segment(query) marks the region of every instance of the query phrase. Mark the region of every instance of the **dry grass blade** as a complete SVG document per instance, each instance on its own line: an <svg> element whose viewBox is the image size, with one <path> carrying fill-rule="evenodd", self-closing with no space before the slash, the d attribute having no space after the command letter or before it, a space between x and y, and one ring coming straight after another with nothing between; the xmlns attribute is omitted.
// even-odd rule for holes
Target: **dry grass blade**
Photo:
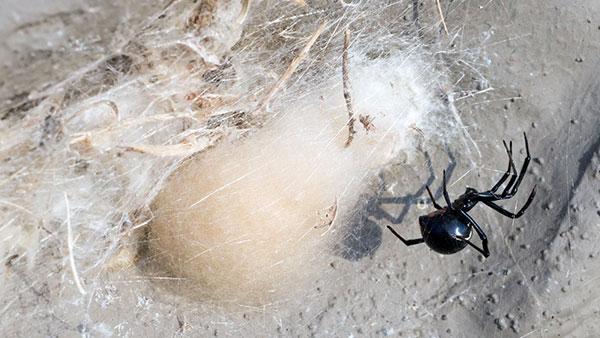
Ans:
<svg viewBox="0 0 600 338"><path fill-rule="evenodd" d="M73 278L77 288L81 295L86 295L86 292L81 282L75 263L73 251L73 237L71 223L70 211L70 207L68 197L66 192L64 192L64 197L67 217L66 221L67 227L67 242L69 257L70 266L73 276Z"/></svg>
<svg viewBox="0 0 600 338"><path fill-rule="evenodd" d="M250 6L251 4L251 0L243 0L242 3L242 8L240 12L240 14L237 20L238 23L243 23L245 20L249 11Z"/></svg>
<svg viewBox="0 0 600 338"><path fill-rule="evenodd" d="M269 103L275 94L282 88L285 83L291 76L297 68L306 57L309 51L324 30L327 22L323 22L311 36L308 42L296 57L292 61L286 70L265 96L259 103L257 107L253 112L256 113L263 110Z"/></svg>
<svg viewBox="0 0 600 338"><path fill-rule="evenodd" d="M185 157L204 150L211 145L211 141L208 138L195 141L194 143L185 143L170 145L152 145L146 144L126 146L124 150L161 157Z"/></svg>
<svg viewBox="0 0 600 338"><path fill-rule="evenodd" d="M436 0L437 4L438 11L441 18L441 20L444 30L447 35L449 35L449 32L446 24L444 15L442 9L441 5L440 0Z"/></svg>

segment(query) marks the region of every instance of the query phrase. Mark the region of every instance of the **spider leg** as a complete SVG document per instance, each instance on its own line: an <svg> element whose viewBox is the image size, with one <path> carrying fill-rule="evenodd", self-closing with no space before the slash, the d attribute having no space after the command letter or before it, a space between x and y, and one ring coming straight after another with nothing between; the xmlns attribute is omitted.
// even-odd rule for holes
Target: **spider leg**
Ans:
<svg viewBox="0 0 600 338"><path fill-rule="evenodd" d="M496 194L497 189L501 186L510 174L508 170L494 186L488 191L477 194L480 202L488 202L511 198L516 194L526 172L531 159L527 138L525 132L524 134L526 156L520 172L517 172L516 168L512 159L512 141L509 147L504 143L506 149L509 156L509 168L513 173L511 178L505 187L505 188L501 194Z"/></svg>
<svg viewBox="0 0 600 338"><path fill-rule="evenodd" d="M451 201L448 194L446 184L446 173L444 169L443 174L443 191L444 197L448 207L448 209L452 210L453 209L452 206Z"/></svg>
<svg viewBox="0 0 600 338"><path fill-rule="evenodd" d="M516 171L513 159L512 158L512 142L511 140L508 147L506 143L503 139L503 144L505 148L508 155L509 161L507 170L496 184L489 190L491 193L495 193L498 189L506 180L510 175L512 168Z"/></svg>
<svg viewBox="0 0 600 338"><path fill-rule="evenodd" d="M496 200L503 199L507 199L513 196L510 194L510 192L515 183L516 180L518 179L519 175L518 171L517 171L513 160L512 167L512 175L510 179L502 193L498 196L497 196Z"/></svg>
<svg viewBox="0 0 600 338"><path fill-rule="evenodd" d="M434 207L439 210L442 209L443 209L436 201L431 191L430 190L429 186L426 186L427 191Z"/></svg>
<svg viewBox="0 0 600 338"><path fill-rule="evenodd" d="M489 257L489 252L486 253L483 249L480 248L476 245L467 239L463 237L457 236L456 238L461 240L465 242L478 251L485 257Z"/></svg>
<svg viewBox="0 0 600 338"><path fill-rule="evenodd" d="M517 193L519 187L523 179L526 172L531 159L526 133L524 131L523 136L524 134L524 138L526 153L526 157L522 166L521 171L519 174L519 176L510 193L511 196Z"/></svg>
<svg viewBox="0 0 600 338"><path fill-rule="evenodd" d="M501 214L507 217L515 219L521 217L529 206L533 200L536 194L536 186L534 186L526 202L523 206L517 213L513 213L492 202L493 201L482 201L484 204L490 207Z"/></svg>
<svg viewBox="0 0 600 338"><path fill-rule="evenodd" d="M413 239L407 240L400 236L392 227L388 225L387 228L399 239L407 246L409 246L419 244L424 242L424 240L423 238Z"/></svg>
<svg viewBox="0 0 600 338"><path fill-rule="evenodd" d="M460 212L462 216L464 216L474 228L480 238L482 242L483 249L480 249L472 243L471 243L467 240L463 238L460 239L462 239L482 253L485 257L489 257L490 254L488 246L488 240L486 235L477 222L469 215L465 212L461 210Z"/></svg>

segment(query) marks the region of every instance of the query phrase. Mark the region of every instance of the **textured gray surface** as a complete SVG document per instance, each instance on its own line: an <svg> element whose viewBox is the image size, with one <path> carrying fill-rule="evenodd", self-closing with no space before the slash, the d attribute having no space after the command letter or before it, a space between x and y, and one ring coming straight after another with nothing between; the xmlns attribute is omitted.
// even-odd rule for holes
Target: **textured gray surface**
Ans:
<svg viewBox="0 0 600 338"><path fill-rule="evenodd" d="M426 149L412 166L394 163L382 172L383 181L367 193L354 222L349 222L347 241L332 249L339 254L331 262L330 269L306 291L304 297L284 299L280 304L263 308L249 307L225 308L187 300L143 279L137 270L124 271L121 276L107 276L89 303L70 303L72 289L53 295L57 275L39 276L29 272L14 272L3 294L19 294L15 302L12 297L0 300L0 330L11 336L66 336L82 334L93 336L159 336L178 335L201 336L318 336L493 337L595 336L599 329L600 249L595 243L600 239L600 103L598 77L600 38L600 3L592 1L556 1L481 0L443 3L448 26L459 29L453 43L483 64L481 77L461 78L460 67L465 67L455 55L446 55L462 88L480 91L483 82L495 89L456 101L457 109L483 156L467 155L459 144ZM15 2L2 10L3 50L0 74L0 96L3 100L54 82L114 47L113 32L121 28L123 12L131 16L129 23L157 10L150 6L61 3L55 8L17 6ZM433 187L438 188L442 169L451 172L451 195L458 196L467 184L482 189L491 185L507 164L500 140L514 139L517 157L522 156L521 132L527 130L534 158L519 197L520 204L534 182L539 187L537 199L525 217L513 221L479 206L472 213L489 235L492 256L485 261L469 250L444 258L423 247L406 248L388 233L384 226L390 224L407 237L417 236L417 216L430 210L421 206L423 183L434 177ZM420 7L422 21L437 21L437 13L429 2ZM77 39L66 40L51 32L70 31ZM84 40L85 50L72 47ZM18 13L19 21L6 13ZM514 207L513 201L504 205Z"/></svg>

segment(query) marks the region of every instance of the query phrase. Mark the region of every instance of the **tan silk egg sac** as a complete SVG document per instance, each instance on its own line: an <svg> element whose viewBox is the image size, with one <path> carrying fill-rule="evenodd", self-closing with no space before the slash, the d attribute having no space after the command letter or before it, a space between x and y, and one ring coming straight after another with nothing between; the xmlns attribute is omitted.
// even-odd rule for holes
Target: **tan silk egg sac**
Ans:
<svg viewBox="0 0 600 338"><path fill-rule="evenodd" d="M359 130L349 147L344 147L348 133L346 112L342 95L322 95L333 98L322 102L308 98L306 104L298 104L276 117L263 128L245 139L220 145L187 161L170 177L152 205L154 216L149 239L151 255L175 276L187 280L196 294L228 302L265 303L289 294L290 290L301 290L303 284L318 277L326 269L331 241L338 241L336 228L343 225L345 217L356 202L368 178L392 158L404 147L408 126L418 121L419 114L406 112L415 103L398 100L396 109L379 109L375 100L356 100L358 109L372 111L377 128L367 133L357 121L355 128ZM322 225L323 211L336 205L337 214L331 228ZM388 90L405 90L399 83ZM420 88L407 88L414 92ZM405 114L402 120L397 114Z"/></svg>

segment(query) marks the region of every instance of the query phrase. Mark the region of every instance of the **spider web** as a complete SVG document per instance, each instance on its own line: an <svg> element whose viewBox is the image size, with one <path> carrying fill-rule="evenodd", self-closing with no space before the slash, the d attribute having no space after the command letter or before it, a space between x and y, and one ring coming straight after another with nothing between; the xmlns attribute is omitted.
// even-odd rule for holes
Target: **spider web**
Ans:
<svg viewBox="0 0 600 338"><path fill-rule="evenodd" d="M254 1L226 2L205 0L198 2L61 2L27 9L16 3L1 4L2 58L7 61L0 74L0 159L0 280L0 327L7 336L80 334L85 336L190 335L260 336L283 335L351 336L404 335L542 336L560 334L584 335L597 331L597 257L599 137L597 77L574 70L578 85L567 91L561 77L549 71L547 85L532 84L527 76L544 48L560 50L548 57L560 63L573 58L566 51L578 49L578 60L597 60L597 43L582 42L571 49L542 44L551 21L529 30L524 16L548 18L548 14L530 4L493 0L450 2L389 1L367 2ZM189 279L166 269L148 267L171 252L154 252L147 232L155 217L151 202L186 159L230 143L238 145L268 129L270 124L301 112L332 109L346 114L342 85L343 39L345 29L350 30L350 74L356 114L384 114L372 121L377 131L402 129L403 140L389 159L377 151L364 156L391 160L373 170L358 170L341 182L362 182L359 189L344 185L356 197L350 207L341 202L335 225L326 233L335 240L303 257L319 257L328 263L307 284L260 305L241 299L225 306L215 299L195 298L182 291ZM522 193L538 183L541 192L525 217L511 221L480 207L472 212L490 238L491 258L484 261L469 249L450 257L439 257L424 247L405 248L384 227L391 224L403 234L417 234L417 217L431 210L424 188L439 184L441 170L446 169L454 199L469 185L484 190L506 170L501 139L518 139L521 131L529 131L533 161L521 189ZM413 71L417 75L409 89L427 89L390 95L381 80L405 77ZM382 125L383 118L396 112L398 104L427 108L403 111L394 126ZM292 124L277 139L298 138L305 133L302 125ZM583 19L572 13L562 12L562 25ZM322 23L324 28L306 54L301 54ZM502 205L518 211L523 196ZM366 135L357 121L356 145ZM592 34L590 28L576 26L580 36ZM223 278L222 283L236 285L235 278ZM251 174L257 168L246 168L241 175ZM596 14L597 4L584 9ZM296 60L299 66L284 76ZM224 183L235 186L237 176Z"/></svg>

